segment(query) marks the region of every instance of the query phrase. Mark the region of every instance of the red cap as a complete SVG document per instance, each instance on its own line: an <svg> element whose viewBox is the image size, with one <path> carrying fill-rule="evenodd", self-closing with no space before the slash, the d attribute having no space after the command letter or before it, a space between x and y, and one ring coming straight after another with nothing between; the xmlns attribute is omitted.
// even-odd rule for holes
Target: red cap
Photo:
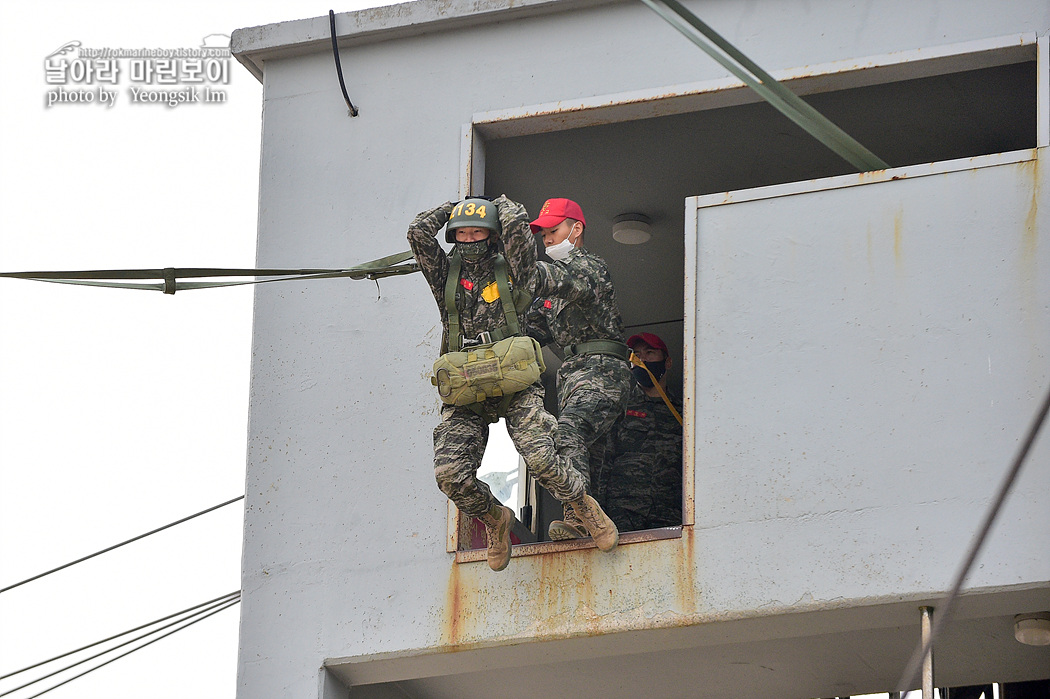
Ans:
<svg viewBox="0 0 1050 699"><path fill-rule="evenodd" d="M626 344L633 350L635 346L638 342L643 342L652 348L660 350L664 353L665 357L669 356L668 350L662 339L655 334L643 332L632 336L628 339Z"/></svg>
<svg viewBox="0 0 1050 699"><path fill-rule="evenodd" d="M546 201L543 205L537 218L529 224L534 235L542 228L550 228L559 225L564 219L569 218L577 220L586 225L582 210L578 204L572 200L560 198L554 198Z"/></svg>

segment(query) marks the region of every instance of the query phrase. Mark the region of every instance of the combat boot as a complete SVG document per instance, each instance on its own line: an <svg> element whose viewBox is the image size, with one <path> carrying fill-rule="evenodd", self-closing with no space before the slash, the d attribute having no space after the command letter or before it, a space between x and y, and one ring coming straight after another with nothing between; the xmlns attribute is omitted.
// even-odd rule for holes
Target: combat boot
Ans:
<svg viewBox="0 0 1050 699"><path fill-rule="evenodd" d="M610 551L618 545L618 531L614 522L607 516L595 499L588 495L584 495L580 500L572 501L570 504L599 549L604 552Z"/></svg>
<svg viewBox="0 0 1050 699"><path fill-rule="evenodd" d="M559 541L570 540L587 537L589 534L583 524L578 518L574 509L566 503L563 513L563 520L555 520L551 522L548 528L548 532L549 538L553 541Z"/></svg>
<svg viewBox="0 0 1050 699"><path fill-rule="evenodd" d="M490 568L495 571L501 571L506 568L509 563L511 555L511 545L510 534L512 525L514 521L514 514L509 508L498 505L493 505L490 510L479 518L485 526L487 541L487 558Z"/></svg>

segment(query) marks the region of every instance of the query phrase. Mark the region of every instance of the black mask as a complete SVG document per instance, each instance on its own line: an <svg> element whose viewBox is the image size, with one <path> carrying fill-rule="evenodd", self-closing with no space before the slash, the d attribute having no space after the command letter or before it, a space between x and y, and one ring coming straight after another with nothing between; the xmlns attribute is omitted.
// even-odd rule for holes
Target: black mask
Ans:
<svg viewBox="0 0 1050 699"><path fill-rule="evenodd" d="M652 388L654 384L646 370L641 367L633 366L632 371L636 381L644 388ZM666 368L665 360L651 362L645 362L645 365L656 379L659 380L664 375Z"/></svg>

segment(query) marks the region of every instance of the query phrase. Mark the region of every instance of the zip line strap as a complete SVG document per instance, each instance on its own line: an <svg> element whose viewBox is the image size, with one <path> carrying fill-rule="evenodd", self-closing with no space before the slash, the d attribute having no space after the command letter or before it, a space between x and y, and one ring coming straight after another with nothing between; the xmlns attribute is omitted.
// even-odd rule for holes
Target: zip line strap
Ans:
<svg viewBox="0 0 1050 699"><path fill-rule="evenodd" d="M673 405L663 388L652 372L632 350L629 357L629 362L633 365L644 369L649 376L654 386L673 415L681 426L683 426L683 420L680 414Z"/></svg>
<svg viewBox="0 0 1050 699"><path fill-rule="evenodd" d="M353 279L375 279L414 273L420 269L416 263L400 264L414 257L410 250L342 269L255 269L233 268L177 268L64 271L0 272L0 277L89 286L151 290L157 290L169 295L184 290L268 283L282 281L349 277ZM177 281L181 279L203 279L225 277L268 277L272 278L232 281ZM158 283L139 282L134 280L163 280Z"/></svg>
<svg viewBox="0 0 1050 699"><path fill-rule="evenodd" d="M870 151L761 68L676 0L640 0L784 115L861 172L890 168L888 164ZM705 38L724 52L720 54Z"/></svg>

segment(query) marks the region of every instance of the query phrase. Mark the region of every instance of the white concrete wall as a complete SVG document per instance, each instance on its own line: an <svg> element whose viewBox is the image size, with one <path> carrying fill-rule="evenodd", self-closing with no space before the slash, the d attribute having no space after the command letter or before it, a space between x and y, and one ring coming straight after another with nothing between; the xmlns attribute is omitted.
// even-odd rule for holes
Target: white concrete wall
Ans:
<svg viewBox="0 0 1050 699"><path fill-rule="evenodd" d="M980 247L962 249L968 271L999 250L988 242L1003 239L1011 257L989 273L1003 303L979 297L972 317L945 305L957 290L955 273L926 279L926 271L944 272L926 236L952 233L937 226L915 231L904 217L901 257L891 259L879 237L875 272L866 267L865 237L790 245L785 237L749 236L753 244L791 252L797 268L787 271L731 250L710 261L754 261L722 289L702 289L699 377L697 527L678 540L626 547L611 556L588 551L516 559L498 576L479 563L456 565L445 549L446 503L433 482L431 437L439 405L426 377L442 335L434 303L421 276L374 282L335 280L257 287L244 552L239 697L318 696L318 669L324 659L688 624L781 609L818 609L942 590L975 515L1005 459L1045 378L1047 287L1010 283L1047 266L1046 221L1033 239L1032 270L1018 267L1017 201L1006 220L983 215L990 237L971 236ZM347 118L329 51L265 60L258 265L286 267L348 265L406 249L404 230L415 212L460 194L462 127L477 113L717 78L725 74L639 3L611 5L357 45L343 50L343 69L361 117ZM686 3L768 70L1031 31L1046 33L1050 12L1045 2L711 0ZM1013 537L1046 535L1046 517L1021 500L977 579L984 586L1047 578L1046 562L1019 553ZM262 54L292 36L327 36L327 18L235 34L235 50ZM862 296L804 319L805 335L776 313L875 274ZM864 302L877 302L878 312L863 332L850 328ZM884 361L873 343L903 321L905 334L883 339L884 352L910 354ZM1039 463L1022 487L1046 487L1046 449ZM735 390L724 377L741 375L746 364L759 372ZM870 563L860 574L842 560L859 553ZM1046 184L1026 194L1046 211ZM378 12L360 22L381 26L395 15ZM945 411L931 426L916 425L931 410ZM453 1L439 11L455 14L473 4ZM1006 306L1015 325L992 321ZM873 366L886 370L889 383L873 380ZM810 570L833 559L818 581ZM423 2L415 10L425 14L440 4Z"/></svg>
<svg viewBox="0 0 1050 699"><path fill-rule="evenodd" d="M1050 280L1041 272L1050 262L1045 191L1037 160L973 168L1000 158L978 158L955 164L959 172L924 167L891 169L878 182L863 174L818 182L823 189L794 193L791 185L736 194L737 202L722 206L722 196L699 197L696 223L698 248L696 421L697 525L708 567L721 572L704 580L704 600L714 608L742 610L803 605L839 597L857 602L937 593L950 587L963 556L1050 386ZM1050 440L1043 439L1032 453L966 588L980 590L1050 580L1050 511L1044 499L1050 488Z"/></svg>

